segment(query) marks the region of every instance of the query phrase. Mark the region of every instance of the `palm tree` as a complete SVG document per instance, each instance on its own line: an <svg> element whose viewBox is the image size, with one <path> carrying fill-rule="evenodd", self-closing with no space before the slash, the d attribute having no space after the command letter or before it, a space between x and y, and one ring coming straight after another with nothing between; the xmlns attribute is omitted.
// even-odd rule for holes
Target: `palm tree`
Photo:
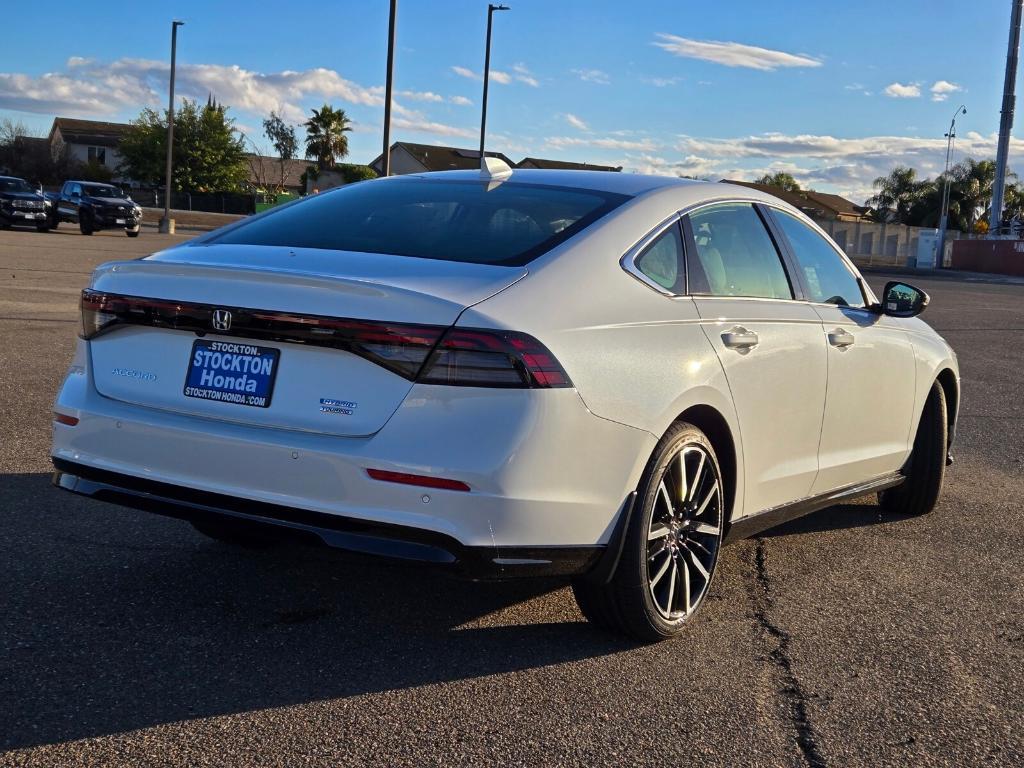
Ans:
<svg viewBox="0 0 1024 768"><path fill-rule="evenodd" d="M933 190L934 184L930 180L918 181L915 169L898 165L889 175L876 178L873 185L877 193L867 201L867 205L874 209L874 216L878 221L909 224L913 217L912 212L919 204L923 198L928 197Z"/></svg>
<svg viewBox="0 0 1024 768"><path fill-rule="evenodd" d="M345 133L351 131L351 123L343 109L334 109L325 103L320 110L313 109L311 118L303 124L307 131L306 142L306 157L315 159L320 169L334 168L336 159L344 158L348 153L348 142Z"/></svg>

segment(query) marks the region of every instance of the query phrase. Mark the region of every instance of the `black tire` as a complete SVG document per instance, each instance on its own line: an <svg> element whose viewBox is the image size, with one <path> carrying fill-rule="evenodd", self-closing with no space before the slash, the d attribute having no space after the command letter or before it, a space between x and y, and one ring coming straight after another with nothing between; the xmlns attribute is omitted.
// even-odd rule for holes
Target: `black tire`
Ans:
<svg viewBox="0 0 1024 768"><path fill-rule="evenodd" d="M945 393L940 383L936 381L933 385L921 415L911 454L904 469L906 479L903 484L879 494L879 502L886 511L897 514L912 516L926 515L934 509L940 495L945 472L948 446L948 417Z"/></svg>
<svg viewBox="0 0 1024 768"><path fill-rule="evenodd" d="M79 225L81 234L89 236L93 234L94 231L92 227L92 223L90 214L86 213L84 211L79 213Z"/></svg>
<svg viewBox="0 0 1024 768"><path fill-rule="evenodd" d="M712 444L699 428L682 422L674 424L657 445L639 483L636 504L625 537L621 559L609 583L598 584L582 579L573 584L574 595L583 615L595 625L645 641L658 641L677 636L699 608L712 583L724 529L726 509L720 468ZM687 474L685 488L679 479L681 469ZM669 493L668 487L679 488L681 493Z"/></svg>
<svg viewBox="0 0 1024 768"><path fill-rule="evenodd" d="M36 228L38 232L45 233L49 232L50 228L49 224L37 224Z"/></svg>
<svg viewBox="0 0 1024 768"><path fill-rule="evenodd" d="M138 237L140 233L140 230L130 230L126 229L125 232L128 237Z"/></svg>
<svg viewBox="0 0 1024 768"><path fill-rule="evenodd" d="M279 543L278 539L274 538L272 534L257 526L248 525L243 521L223 520L197 520L190 523L198 531L208 537L221 542L248 549L267 549L273 547Z"/></svg>

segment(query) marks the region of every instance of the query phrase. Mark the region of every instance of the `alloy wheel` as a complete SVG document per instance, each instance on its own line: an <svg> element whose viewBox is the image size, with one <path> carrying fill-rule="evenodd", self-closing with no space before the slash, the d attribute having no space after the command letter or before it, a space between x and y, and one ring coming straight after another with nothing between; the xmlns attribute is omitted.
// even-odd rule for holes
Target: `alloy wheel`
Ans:
<svg viewBox="0 0 1024 768"><path fill-rule="evenodd" d="M722 484L714 461L704 446L692 443L683 446L666 465L659 482L647 531L647 584L657 610L665 618L674 621L688 616L696 609L709 587L722 539L723 511Z"/></svg>

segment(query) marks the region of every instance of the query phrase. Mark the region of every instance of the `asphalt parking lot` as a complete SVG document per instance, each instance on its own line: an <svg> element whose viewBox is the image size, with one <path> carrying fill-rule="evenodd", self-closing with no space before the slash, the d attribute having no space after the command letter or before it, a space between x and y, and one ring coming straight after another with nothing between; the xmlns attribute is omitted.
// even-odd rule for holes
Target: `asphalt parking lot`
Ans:
<svg viewBox="0 0 1024 768"><path fill-rule="evenodd" d="M48 454L52 401L70 357L77 326L77 296L96 263L148 253L187 236L99 234L89 238L64 228L54 233L0 231L0 635L0 765L756 765L761 766L1024 765L1024 399L1024 284L959 278L909 278L933 295L925 318L954 345L961 360L964 395L956 455L939 508L927 519L885 519L871 499L824 511L725 550L711 596L683 639L642 647L596 632L584 623L567 589L556 583L465 584L431 571L353 562L323 549L240 551L204 538L183 523L81 499L51 490ZM879 288L887 276L875 273L868 277Z"/></svg>

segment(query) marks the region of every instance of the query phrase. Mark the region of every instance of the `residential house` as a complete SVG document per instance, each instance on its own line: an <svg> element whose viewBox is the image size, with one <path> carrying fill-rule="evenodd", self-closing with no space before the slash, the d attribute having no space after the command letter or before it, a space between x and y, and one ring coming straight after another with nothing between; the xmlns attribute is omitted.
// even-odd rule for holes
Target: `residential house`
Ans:
<svg viewBox="0 0 1024 768"><path fill-rule="evenodd" d="M257 190L272 191L280 187L283 191L295 194L305 194L302 176L313 162L298 158L283 161L283 166L280 158L247 153L246 162L249 173L248 185Z"/></svg>
<svg viewBox="0 0 1024 768"><path fill-rule="evenodd" d="M721 179L725 182L759 190L773 195L795 207L814 219L853 222L869 220L869 208L858 205L838 195L807 190L792 192L773 186L745 181Z"/></svg>
<svg viewBox="0 0 1024 768"><path fill-rule="evenodd" d="M410 143L406 142L394 142L390 148L390 170L392 175L401 175L434 171L480 169L480 155L478 150ZM379 174L383 174L383 153L368 165ZM486 156L499 158L511 167L515 164L500 152L487 151Z"/></svg>
<svg viewBox="0 0 1024 768"><path fill-rule="evenodd" d="M117 148L121 139L130 128L128 124L58 117L53 122L48 138L51 154L55 158L65 151L69 160L84 163L93 163L110 169L118 179L117 170L123 160Z"/></svg>
<svg viewBox="0 0 1024 768"><path fill-rule="evenodd" d="M622 166L610 166L594 164L526 157L515 165L516 168L533 169L576 170L590 170L597 171L618 172L622 172Z"/></svg>

